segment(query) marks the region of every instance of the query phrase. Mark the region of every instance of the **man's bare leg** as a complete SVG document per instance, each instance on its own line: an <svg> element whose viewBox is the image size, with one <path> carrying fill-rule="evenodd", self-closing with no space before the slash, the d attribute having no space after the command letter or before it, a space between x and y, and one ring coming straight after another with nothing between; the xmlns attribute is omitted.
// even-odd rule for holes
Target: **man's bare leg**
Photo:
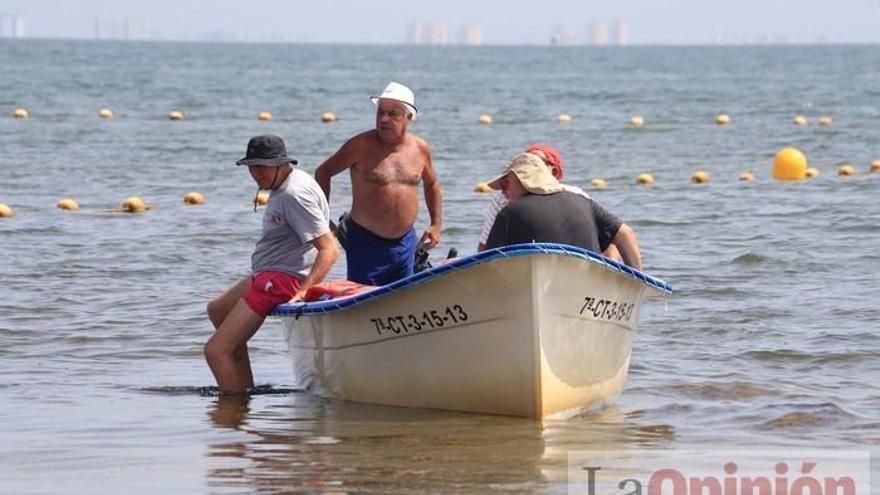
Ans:
<svg viewBox="0 0 880 495"><path fill-rule="evenodd" d="M247 291L250 287L252 281L250 276L242 279L214 299L208 304L207 309L208 315L215 329L218 329L234 306ZM242 368L248 371L247 381L253 383L249 358L249 353L246 345L241 345L235 352L235 357L236 361L244 361Z"/></svg>
<svg viewBox="0 0 880 495"><path fill-rule="evenodd" d="M247 341L253 336L263 323L265 317L254 312L243 299L239 299L223 320L218 329L205 345L204 350L206 360L222 392L243 393L254 386L247 350Z"/></svg>
<svg viewBox="0 0 880 495"><path fill-rule="evenodd" d="M223 321L238 301L246 292L250 288L251 282L251 277L249 276L238 281L227 290L212 300L207 306L207 313L215 329L219 328Z"/></svg>

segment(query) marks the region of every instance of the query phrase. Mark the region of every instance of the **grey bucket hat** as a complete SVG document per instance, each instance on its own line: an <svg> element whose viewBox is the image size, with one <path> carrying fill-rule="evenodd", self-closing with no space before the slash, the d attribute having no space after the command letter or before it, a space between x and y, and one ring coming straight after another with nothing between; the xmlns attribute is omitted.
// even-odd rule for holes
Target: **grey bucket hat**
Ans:
<svg viewBox="0 0 880 495"><path fill-rule="evenodd" d="M276 166L280 166L288 163L294 165L298 163L296 160L288 156L285 143L283 139L277 136L271 135L261 135L250 138L247 147L246 156L236 162L237 165Z"/></svg>

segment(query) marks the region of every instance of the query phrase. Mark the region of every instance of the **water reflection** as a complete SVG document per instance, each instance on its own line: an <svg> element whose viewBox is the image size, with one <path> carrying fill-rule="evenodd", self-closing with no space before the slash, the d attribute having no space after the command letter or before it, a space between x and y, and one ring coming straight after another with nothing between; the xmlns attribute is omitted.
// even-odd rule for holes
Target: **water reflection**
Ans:
<svg viewBox="0 0 880 495"><path fill-rule="evenodd" d="M638 425L639 414L625 414L615 407L567 420L538 422L525 419L377 406L322 399L302 392L283 397L217 397L207 412L221 439L209 445L210 468L207 482L213 489L246 490L275 493L299 489L329 493L438 491L449 492L557 493L565 491L569 451L659 447L675 436L670 426Z"/></svg>

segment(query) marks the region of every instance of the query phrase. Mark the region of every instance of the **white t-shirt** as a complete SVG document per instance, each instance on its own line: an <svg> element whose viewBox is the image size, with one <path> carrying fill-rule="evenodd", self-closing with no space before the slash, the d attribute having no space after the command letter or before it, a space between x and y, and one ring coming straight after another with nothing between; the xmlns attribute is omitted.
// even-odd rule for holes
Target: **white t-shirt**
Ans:
<svg viewBox="0 0 880 495"><path fill-rule="evenodd" d="M324 193L311 175L295 167L280 187L271 191L262 222L262 235L256 245L252 258L252 270L254 274L264 271L272 270L285 272L301 278L308 276L317 254L317 250L309 241L329 232L330 209Z"/></svg>
<svg viewBox="0 0 880 495"><path fill-rule="evenodd" d="M487 210L483 225L478 242L482 244L486 244L493 225L498 214L509 202L501 191L495 193L492 202ZM589 195L579 187L566 184L561 184L564 190L570 192L581 195L590 200Z"/></svg>

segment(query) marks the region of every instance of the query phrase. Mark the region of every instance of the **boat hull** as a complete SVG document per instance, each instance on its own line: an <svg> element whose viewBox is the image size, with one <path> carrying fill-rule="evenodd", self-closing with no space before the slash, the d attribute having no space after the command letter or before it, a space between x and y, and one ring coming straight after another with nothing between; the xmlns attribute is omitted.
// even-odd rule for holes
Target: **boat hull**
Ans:
<svg viewBox="0 0 880 495"><path fill-rule="evenodd" d="M500 257L451 271L345 309L285 318L285 332L298 386L309 388L327 396L362 402L409 407L431 408L538 418L578 410L613 400L624 386L630 359L632 337L647 285L602 263L560 254L536 253L528 255Z"/></svg>

